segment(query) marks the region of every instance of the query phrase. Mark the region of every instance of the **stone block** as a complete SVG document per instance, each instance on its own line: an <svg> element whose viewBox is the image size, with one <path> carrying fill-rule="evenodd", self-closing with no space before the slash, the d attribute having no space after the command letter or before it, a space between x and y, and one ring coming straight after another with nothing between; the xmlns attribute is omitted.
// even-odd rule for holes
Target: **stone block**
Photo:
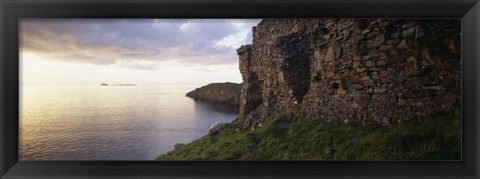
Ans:
<svg viewBox="0 0 480 179"><path fill-rule="evenodd" d="M365 71L367 69L365 68L360 68L356 69L356 72L360 72L360 73Z"/></svg>
<svg viewBox="0 0 480 179"><path fill-rule="evenodd" d="M374 61L371 60L367 61L365 65L368 67L372 67L373 66L373 62Z"/></svg>
<svg viewBox="0 0 480 179"><path fill-rule="evenodd" d="M408 37L414 35L415 31L416 31L416 27L411 27L413 28L410 28L406 30L403 31L402 34L403 37Z"/></svg>
<svg viewBox="0 0 480 179"><path fill-rule="evenodd" d="M357 61L361 60L361 57L359 56L354 56L353 59L353 61Z"/></svg>
<svg viewBox="0 0 480 179"><path fill-rule="evenodd" d="M322 58L320 57L324 55L322 54L320 49L316 49L314 53L314 57L318 59Z"/></svg>
<svg viewBox="0 0 480 179"><path fill-rule="evenodd" d="M357 102L353 102L351 105L352 108L357 109L359 108L359 104Z"/></svg>
<svg viewBox="0 0 480 179"><path fill-rule="evenodd" d="M324 60L328 62L333 61L335 53L334 54L334 49L331 47L329 47L326 53Z"/></svg>
<svg viewBox="0 0 480 179"><path fill-rule="evenodd" d="M363 85L359 84L352 84L350 87L353 89L358 90L362 89L365 87Z"/></svg>
<svg viewBox="0 0 480 179"><path fill-rule="evenodd" d="M392 45L382 45L381 47L380 45L380 50L383 51L388 51L393 49Z"/></svg>
<svg viewBox="0 0 480 179"><path fill-rule="evenodd" d="M403 50L408 48L409 47L405 39L404 39L400 42L401 43L397 45L396 49L398 49Z"/></svg>
<svg viewBox="0 0 480 179"><path fill-rule="evenodd" d="M353 98L355 101L359 101L362 100L362 96L363 97L361 93L354 93Z"/></svg>
<svg viewBox="0 0 480 179"><path fill-rule="evenodd" d="M353 68L355 69L359 67L360 67L360 61L354 61L353 64Z"/></svg>
<svg viewBox="0 0 480 179"><path fill-rule="evenodd" d="M368 60L372 57L370 55L366 55L362 57L362 60Z"/></svg>
<svg viewBox="0 0 480 179"><path fill-rule="evenodd" d="M376 63L377 66L382 66L386 65L386 62L383 60L378 60Z"/></svg>
<svg viewBox="0 0 480 179"><path fill-rule="evenodd" d="M373 89L373 92L377 94L383 93L387 90L383 88L375 88L377 89Z"/></svg>
<svg viewBox="0 0 480 179"><path fill-rule="evenodd" d="M374 47L378 47L384 44L385 40L385 35L383 34L379 34L381 35L376 36L374 40L373 45Z"/></svg>

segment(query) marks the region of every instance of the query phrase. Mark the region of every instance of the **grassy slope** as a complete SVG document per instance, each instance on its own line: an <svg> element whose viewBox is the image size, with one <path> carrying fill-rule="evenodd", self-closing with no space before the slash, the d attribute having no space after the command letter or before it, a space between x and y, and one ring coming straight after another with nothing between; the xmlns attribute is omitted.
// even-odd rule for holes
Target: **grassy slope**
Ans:
<svg viewBox="0 0 480 179"><path fill-rule="evenodd" d="M156 158L160 160L401 160L406 159L411 160L460 159L461 154L460 113L456 110L448 113L437 114L425 120L398 124L386 127L371 123L362 125L356 124L346 124L301 118L288 115L272 115L263 126L253 130L242 130L235 132L235 128L240 128L243 120L237 119L218 134L209 134L187 145Z"/></svg>

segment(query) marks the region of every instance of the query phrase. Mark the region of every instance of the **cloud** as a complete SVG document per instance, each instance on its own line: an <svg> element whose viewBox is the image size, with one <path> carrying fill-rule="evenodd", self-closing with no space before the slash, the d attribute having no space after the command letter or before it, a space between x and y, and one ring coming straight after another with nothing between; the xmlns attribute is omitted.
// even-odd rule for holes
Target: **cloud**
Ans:
<svg viewBox="0 0 480 179"><path fill-rule="evenodd" d="M117 59L111 58L104 58L97 56L95 56L87 55L83 53L78 53L74 52L64 55L62 55L52 56L56 59L62 59L67 60L73 62L83 63L87 63L101 65L105 65L114 64L116 60Z"/></svg>
<svg viewBox="0 0 480 179"><path fill-rule="evenodd" d="M117 60L115 63L116 66L128 68L134 69L147 70L156 70L160 67L158 62L151 61L133 60Z"/></svg>
<svg viewBox="0 0 480 179"><path fill-rule="evenodd" d="M32 52L49 57L45 59L100 65L113 65L136 69L154 70L159 68L154 65L160 62L171 61L188 64L229 64L236 63L238 59L234 50L241 45L251 43L251 28L261 20L255 19L242 20L220 19L21 19L20 24L20 49L24 52Z"/></svg>

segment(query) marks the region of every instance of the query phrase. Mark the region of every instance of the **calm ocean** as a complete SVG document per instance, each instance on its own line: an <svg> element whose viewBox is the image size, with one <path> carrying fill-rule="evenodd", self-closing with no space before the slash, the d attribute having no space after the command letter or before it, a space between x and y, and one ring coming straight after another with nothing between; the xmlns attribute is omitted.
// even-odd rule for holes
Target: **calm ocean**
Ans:
<svg viewBox="0 0 480 179"><path fill-rule="evenodd" d="M238 116L233 109L223 106L217 106L195 101L185 96L186 92L195 89L195 87L129 86L35 86L21 86L20 98L19 160L151 160L173 149L174 143L188 143L208 133L209 126L216 122L230 122Z"/></svg>

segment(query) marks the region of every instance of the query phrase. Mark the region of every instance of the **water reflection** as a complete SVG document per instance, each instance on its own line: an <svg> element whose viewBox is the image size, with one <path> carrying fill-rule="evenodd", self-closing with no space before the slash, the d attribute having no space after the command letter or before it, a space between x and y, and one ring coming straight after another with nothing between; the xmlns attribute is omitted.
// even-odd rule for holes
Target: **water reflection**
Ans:
<svg viewBox="0 0 480 179"><path fill-rule="evenodd" d="M194 100L194 103L196 111L199 111L204 112L206 109L212 111L216 111L231 114L238 114L239 112L239 107L238 105L220 104L206 102L198 101Z"/></svg>
<svg viewBox="0 0 480 179"><path fill-rule="evenodd" d="M197 102L185 96L184 89L167 89L159 87L56 87L29 86L22 88L20 115L19 141L20 147L19 156L20 160L150 160L173 149L173 143L188 143L206 134L210 125L215 122L229 122L237 117L238 108L230 106L210 104L201 102Z"/></svg>

